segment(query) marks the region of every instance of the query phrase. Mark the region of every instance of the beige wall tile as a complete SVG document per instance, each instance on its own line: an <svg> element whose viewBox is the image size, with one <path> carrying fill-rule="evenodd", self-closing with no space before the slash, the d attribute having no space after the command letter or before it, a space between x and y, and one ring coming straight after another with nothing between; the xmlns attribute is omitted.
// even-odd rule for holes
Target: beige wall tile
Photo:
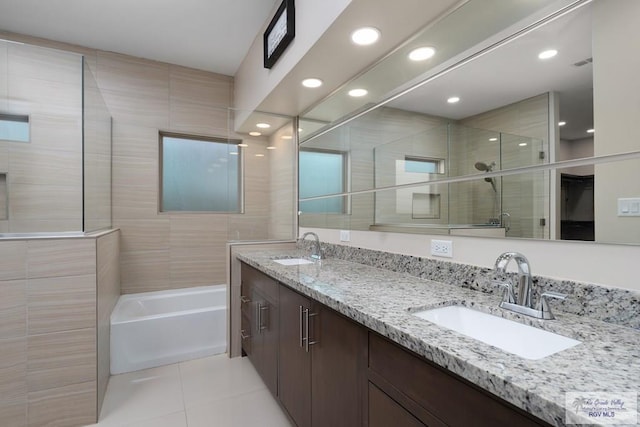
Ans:
<svg viewBox="0 0 640 427"><path fill-rule="evenodd" d="M122 91L138 95L168 99L169 93L168 79L169 75L169 68L168 64L111 52L98 51L97 61L98 67L97 80L101 90L111 90Z"/></svg>
<svg viewBox="0 0 640 427"><path fill-rule="evenodd" d="M122 252L120 257L121 263L121 292L124 294L169 289L170 287L170 261L169 250L154 250L150 251Z"/></svg>
<svg viewBox="0 0 640 427"><path fill-rule="evenodd" d="M28 280L28 334L31 335L95 327L96 321L96 273L82 276L52 277Z"/></svg>
<svg viewBox="0 0 640 427"><path fill-rule="evenodd" d="M198 135L206 135L227 138L229 126L228 110L222 108L182 101L183 102L172 102L170 110L170 116L169 129L174 132L180 132Z"/></svg>
<svg viewBox="0 0 640 427"><path fill-rule="evenodd" d="M95 274L96 268L96 251L94 239L65 239L63 240L41 240L43 241L32 240L28 242L28 275L29 279L47 277L75 276Z"/></svg>
<svg viewBox="0 0 640 427"><path fill-rule="evenodd" d="M26 304L27 300L26 295L26 280L17 280L15 281L0 281L0 339L16 337L24 337L26 334L26 321L27 317Z"/></svg>
<svg viewBox="0 0 640 427"><path fill-rule="evenodd" d="M157 190L159 177L158 172L158 158L141 158L129 157L113 156L112 160L113 174L112 182L114 186L143 186Z"/></svg>
<svg viewBox="0 0 640 427"><path fill-rule="evenodd" d="M220 284L225 283L226 278L225 257L225 253L226 245L221 244L209 247L185 248L171 248L171 281L172 287L180 288L196 286Z"/></svg>
<svg viewBox="0 0 640 427"><path fill-rule="evenodd" d="M133 219L156 219L158 212L158 201L157 188L153 187L120 185L118 186L113 186L113 200L112 204L113 214L113 221L116 225L120 220Z"/></svg>
<svg viewBox="0 0 640 427"><path fill-rule="evenodd" d="M110 315L118 299L120 292L119 247L119 231L97 238L97 257L98 267L97 290L97 378L98 410L99 414L103 402L110 375Z"/></svg>
<svg viewBox="0 0 640 427"><path fill-rule="evenodd" d="M4 280L21 279L26 278L27 242L25 241L0 241L0 280Z"/></svg>
<svg viewBox="0 0 640 427"><path fill-rule="evenodd" d="M198 70L174 65L169 65L169 91L172 104L182 102L197 103L205 105L227 107L233 104L233 77Z"/></svg>
<svg viewBox="0 0 640 427"><path fill-rule="evenodd" d="M69 186L41 185L25 184L14 184L10 185L9 204L9 216L10 220L16 219L27 220L48 220L73 219L78 221L78 226L73 230L82 230L82 188L81 184Z"/></svg>
<svg viewBox="0 0 640 427"><path fill-rule="evenodd" d="M35 148L39 148L51 150L74 151L79 153L82 148L82 126L81 117L71 116L66 116L52 112L33 114L30 117L31 146Z"/></svg>
<svg viewBox="0 0 640 427"><path fill-rule="evenodd" d="M91 381L83 383L31 393L29 393L28 414L28 427L40 427L44 426L53 427L80 426L97 423L96 396L96 381Z"/></svg>
<svg viewBox="0 0 640 427"><path fill-rule="evenodd" d="M21 100L19 105L24 105L26 109L25 113L32 114L51 114L62 115L81 119L82 115L82 101L81 82L79 79L77 83L64 83L38 79L29 78L21 76L9 75L9 93L10 99L16 99Z"/></svg>
<svg viewBox="0 0 640 427"><path fill-rule="evenodd" d="M170 249L185 248L209 247L227 241L228 227L228 214L170 214Z"/></svg>
<svg viewBox="0 0 640 427"><path fill-rule="evenodd" d="M113 123L113 155L127 158L158 159L159 145L159 132L157 127L147 127L119 121Z"/></svg>
<svg viewBox="0 0 640 427"><path fill-rule="evenodd" d="M121 230L122 235L121 242L121 248L123 252L129 252L151 250L169 249L169 238L170 222L168 217L159 216L153 219L118 219L113 225Z"/></svg>
<svg viewBox="0 0 640 427"><path fill-rule="evenodd" d="M27 369L26 350L27 345L26 337L12 339L0 340L0 404L12 401L26 400L27 389L26 376Z"/></svg>
<svg viewBox="0 0 640 427"><path fill-rule="evenodd" d="M53 50L31 45L20 45L12 44L8 46L8 65L7 69L9 74L38 79L75 84L80 84L82 77L82 57L77 54Z"/></svg>
<svg viewBox="0 0 640 427"><path fill-rule="evenodd" d="M103 90L102 94L115 122L134 124L142 126L166 129L169 123L169 104L168 97L161 98L141 95L132 92L108 90Z"/></svg>
<svg viewBox="0 0 640 427"><path fill-rule="evenodd" d="M21 220L19 219L13 219L8 224L9 232L13 233L32 232L50 232L73 231L80 231L81 227L81 219L64 219L52 220L30 219Z"/></svg>
<svg viewBox="0 0 640 427"><path fill-rule="evenodd" d="M1 419L4 427L26 427L27 419L27 405L26 398L16 401L8 402L0 401L0 421Z"/></svg>
<svg viewBox="0 0 640 427"><path fill-rule="evenodd" d="M94 328L32 336L28 337L27 385L29 393L79 383L96 380L96 332Z"/></svg>
<svg viewBox="0 0 640 427"><path fill-rule="evenodd" d="M10 185L19 184L27 184L65 186L77 187L82 181L82 153L78 151L49 150L30 146L25 144L24 146L17 145L10 150L9 181Z"/></svg>

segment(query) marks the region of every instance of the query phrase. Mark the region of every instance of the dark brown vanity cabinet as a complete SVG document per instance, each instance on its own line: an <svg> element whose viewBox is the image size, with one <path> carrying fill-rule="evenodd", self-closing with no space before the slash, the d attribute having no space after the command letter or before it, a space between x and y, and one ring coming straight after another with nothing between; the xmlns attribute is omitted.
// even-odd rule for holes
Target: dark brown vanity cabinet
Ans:
<svg viewBox="0 0 640 427"><path fill-rule="evenodd" d="M255 269L243 263L241 273L241 308L242 313L241 328L242 348L247 355L267 386L273 394L277 396L278 386L278 350L279 336L278 291L279 283Z"/></svg>
<svg viewBox="0 0 640 427"><path fill-rule="evenodd" d="M365 426L376 427L455 426L528 427L549 425L448 371L325 306L279 283L255 269L242 263L242 317L243 349L269 388L298 427L352 427Z"/></svg>
<svg viewBox="0 0 640 427"><path fill-rule="evenodd" d="M340 427L364 426L364 411L363 407L366 383L366 331L363 327L323 305L301 295L285 286L280 286L280 322L279 397L282 404L299 427L321 427L325 426Z"/></svg>
<svg viewBox="0 0 640 427"><path fill-rule="evenodd" d="M382 405L397 414L397 421L393 425L397 427L422 425L431 426L447 426L508 427L515 426L522 427L547 426L549 425L444 370L374 333L369 333L369 410L370 426L383 426L377 418L386 416L377 405Z"/></svg>

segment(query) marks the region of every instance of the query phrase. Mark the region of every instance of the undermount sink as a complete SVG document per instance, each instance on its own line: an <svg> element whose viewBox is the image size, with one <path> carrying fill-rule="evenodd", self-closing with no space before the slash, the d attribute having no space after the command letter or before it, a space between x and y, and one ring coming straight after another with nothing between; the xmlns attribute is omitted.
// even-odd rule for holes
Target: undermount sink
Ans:
<svg viewBox="0 0 640 427"><path fill-rule="evenodd" d="M273 260L273 261L279 264L287 266L301 265L310 264L314 264L312 263L314 262L304 258L283 258L285 259L281 259Z"/></svg>
<svg viewBox="0 0 640 427"><path fill-rule="evenodd" d="M416 316L503 350L529 360L538 360L580 344L580 341L500 317L488 314L461 306L454 305L425 310L412 313Z"/></svg>

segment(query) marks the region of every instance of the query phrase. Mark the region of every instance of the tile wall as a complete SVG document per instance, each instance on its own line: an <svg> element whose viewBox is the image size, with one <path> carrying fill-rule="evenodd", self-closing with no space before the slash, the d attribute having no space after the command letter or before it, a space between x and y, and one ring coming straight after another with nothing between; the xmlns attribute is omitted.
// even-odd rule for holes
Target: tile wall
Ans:
<svg viewBox="0 0 640 427"><path fill-rule="evenodd" d="M108 363L108 347L99 344L108 340L108 318L104 314L104 309L112 305L117 297L119 284L117 275L118 233L114 232L98 238L61 239L0 241L0 417L3 427L16 427L52 425L84 425L96 422L99 392L102 397L106 386L104 375L97 377L98 363Z"/></svg>

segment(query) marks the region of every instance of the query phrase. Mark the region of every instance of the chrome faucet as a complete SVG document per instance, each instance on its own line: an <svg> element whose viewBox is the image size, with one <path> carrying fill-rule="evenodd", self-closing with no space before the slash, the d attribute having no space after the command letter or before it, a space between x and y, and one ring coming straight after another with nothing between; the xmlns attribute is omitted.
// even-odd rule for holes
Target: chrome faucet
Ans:
<svg viewBox="0 0 640 427"><path fill-rule="evenodd" d="M319 238L316 233L312 232L305 232L299 240L304 241L307 236L312 236L314 239L314 245L310 257L317 260L321 260L322 258L322 253Z"/></svg>
<svg viewBox="0 0 640 427"><path fill-rule="evenodd" d="M518 268L518 293L517 297L513 294L513 283L497 281L493 283L506 289L500 307L506 309L522 314L537 318L550 320L554 318L553 314L546 298L553 298L562 300L566 299L568 295L550 291L544 292L540 297L536 308L533 305L532 294L533 282L531 272L530 265L527 259L523 254L515 252L506 252L499 255L495 263L495 269L498 274L506 274L506 269L511 260L515 260Z"/></svg>

